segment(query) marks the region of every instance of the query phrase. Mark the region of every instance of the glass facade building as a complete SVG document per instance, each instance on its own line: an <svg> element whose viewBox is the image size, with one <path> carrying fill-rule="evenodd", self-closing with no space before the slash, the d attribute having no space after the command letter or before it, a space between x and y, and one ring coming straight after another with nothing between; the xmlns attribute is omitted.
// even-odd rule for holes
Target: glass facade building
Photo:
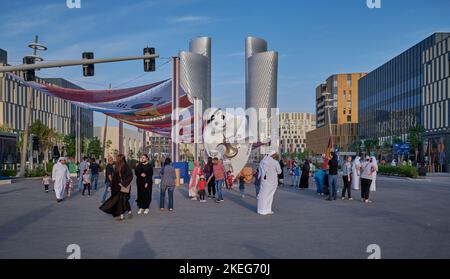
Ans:
<svg viewBox="0 0 450 279"><path fill-rule="evenodd" d="M426 77L430 75L435 75L441 72L445 76L445 67L448 67L448 54L445 66L445 58L443 58L442 66L427 67L425 63L425 56L428 50L435 48L443 42L446 48L450 37L450 33L435 33L373 71L359 80L359 121L358 134L361 139L378 138L380 142L391 141L393 137L401 137L405 143L408 139L408 132L411 127L426 127L425 122L427 115L437 115L436 105L425 111L424 94L428 88ZM436 94L448 96L447 87L439 85L436 89ZM442 117L448 117L448 110Z"/></svg>
<svg viewBox="0 0 450 279"><path fill-rule="evenodd" d="M359 80L359 135L362 139L373 138L387 139L393 136L399 136L406 140L406 136L409 128L422 124L421 118L423 113L422 94L422 89L424 86L424 71L422 63L422 53L440 41L449 37L450 33L436 33L432 35L386 63Z"/></svg>

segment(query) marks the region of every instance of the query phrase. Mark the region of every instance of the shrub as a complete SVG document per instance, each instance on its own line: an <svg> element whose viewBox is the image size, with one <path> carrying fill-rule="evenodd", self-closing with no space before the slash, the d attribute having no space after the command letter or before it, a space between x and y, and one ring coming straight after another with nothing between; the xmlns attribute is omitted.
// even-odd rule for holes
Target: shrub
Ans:
<svg viewBox="0 0 450 279"><path fill-rule="evenodd" d="M52 173L53 166L56 164L52 161L51 161L47 163L47 171L48 173Z"/></svg>
<svg viewBox="0 0 450 279"><path fill-rule="evenodd" d="M30 170L31 169L26 169L25 172L25 177L41 177L43 176L45 172L43 168L44 167L38 167L38 168Z"/></svg>
<svg viewBox="0 0 450 279"><path fill-rule="evenodd" d="M404 177L417 178L418 176L418 171L415 167L411 166L394 166L387 165L383 166L379 166L379 171L377 171L381 174L388 175L402 176Z"/></svg>
<svg viewBox="0 0 450 279"><path fill-rule="evenodd" d="M1 170L0 175L0 176L9 177L15 177L17 173L17 171L15 170L7 169L5 170Z"/></svg>

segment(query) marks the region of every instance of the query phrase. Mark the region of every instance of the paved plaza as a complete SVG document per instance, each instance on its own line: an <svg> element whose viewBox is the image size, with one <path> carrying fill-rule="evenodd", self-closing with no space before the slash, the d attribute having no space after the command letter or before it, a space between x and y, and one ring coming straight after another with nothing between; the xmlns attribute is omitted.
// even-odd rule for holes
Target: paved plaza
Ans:
<svg viewBox="0 0 450 279"><path fill-rule="evenodd" d="M352 191L356 200L328 202L317 196L314 189L302 191L286 186L279 188L275 196L274 205L275 216L262 216L255 214L256 206L254 186L246 186L247 195L243 200L236 190L225 190L225 203L217 204L210 200L206 204L189 200L186 186L175 190L175 212L159 211L159 191L155 188L149 216L139 216L135 213L132 219L120 222L98 210L103 186L92 197L84 197L77 193L72 198L61 203L56 203L53 193L45 194L39 179L20 180L12 185L0 185L0 258L67 258L66 248L70 244L80 245L82 258L184 258L188 259L203 258L268 258L273 259L296 258L351 258L362 259L368 257L367 246L374 243L381 247L381 258L450 258L450 177L441 176L418 180L399 178L378 177L377 193L371 193L374 203L367 205L359 202L359 192ZM131 199L135 200L136 188Z"/></svg>

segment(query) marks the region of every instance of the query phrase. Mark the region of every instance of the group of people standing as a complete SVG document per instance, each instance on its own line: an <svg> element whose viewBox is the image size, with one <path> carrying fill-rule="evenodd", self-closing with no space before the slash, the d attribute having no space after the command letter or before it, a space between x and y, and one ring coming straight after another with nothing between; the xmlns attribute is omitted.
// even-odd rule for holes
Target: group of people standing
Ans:
<svg viewBox="0 0 450 279"><path fill-rule="evenodd" d="M189 197L193 200L198 200L202 202L206 202L206 187L208 192L208 199L215 199L216 203L220 203L224 201L222 188L224 187L226 177L225 168L222 161L217 158L208 157L207 162L203 168L197 160L194 161L194 167L191 173L191 176L189 184Z"/></svg>
<svg viewBox="0 0 450 279"><path fill-rule="evenodd" d="M353 200L352 195L352 190L361 190L361 201L367 203L373 202L369 198L371 192L376 190L376 180L378 169L377 161L375 157L366 156L364 161L361 161L361 157L357 156L353 161L351 156L347 156L344 161L341 167L343 184L341 199ZM315 172L314 177L316 182L318 195L326 195L326 200L332 201L337 199L338 177L339 164L335 153L331 153L332 158L328 162L324 168Z"/></svg>
<svg viewBox="0 0 450 279"><path fill-rule="evenodd" d="M313 176L316 182L318 195L326 195L326 200L332 201L337 199L339 164L337 155L331 152L331 159L325 161L321 169L315 172L314 165L311 161L305 159L302 167L296 159L287 161L287 167L292 177L292 185L301 189L305 189L309 187L309 177ZM371 192L376 190L376 180L378 169L378 164L375 157L366 156L364 161L358 156L353 160L352 156L347 156L341 166L343 185L341 199L353 200L352 195L352 190L361 190L361 201L368 203L372 202L369 198Z"/></svg>
<svg viewBox="0 0 450 279"><path fill-rule="evenodd" d="M128 218L132 218L133 214L129 200L131 196L131 186L133 178L133 172L127 163L124 155L119 154L114 164L112 157L108 157L108 164L105 171L105 192L103 196L103 201L100 207L101 210L118 218L118 220L125 220L125 213ZM136 203L139 208L137 214L140 215L142 214L147 215L150 211L150 206L152 199L153 177L153 168L149 161L149 157L145 154L140 157L140 162L135 166L134 173L136 177L137 195ZM170 159L166 159L164 165L161 169L160 202L160 210L164 210L165 193L169 191L169 211L173 211L173 191L175 187L175 182L176 178L174 169L171 165ZM111 192L111 197L105 201L108 192Z"/></svg>
<svg viewBox="0 0 450 279"><path fill-rule="evenodd" d="M305 159L303 163L304 164L300 166L298 159L294 159L290 164L290 173L292 177L293 184L290 186L296 187L300 189L305 189L309 188L309 178L311 174L311 163L309 160ZM280 161L280 165L281 163L283 161Z"/></svg>
<svg viewBox="0 0 450 279"><path fill-rule="evenodd" d="M353 189L357 190L361 189L361 201L367 203L373 203L369 198L371 192L376 191L376 181L377 177L378 167L377 159L373 156L366 156L364 161L361 162L361 157L357 156L352 165L352 175L353 181L351 181ZM348 162L349 164L351 159L350 158Z"/></svg>
<svg viewBox="0 0 450 279"><path fill-rule="evenodd" d="M272 210L273 198L279 183L279 177L282 173L282 169L279 161L275 160L277 153L273 151L264 157L255 171L250 167L245 167L239 174L237 178L239 181L239 190L242 198L245 198L245 184L251 182L253 176L255 186L257 201L257 213L263 215L275 214ZM225 182L228 178L231 182L227 189L231 189L235 177L230 177L232 173L226 174L224 165L222 160L209 157L205 165L202 169L198 161L194 161L194 167L191 173L191 177L189 185L189 197L193 200L198 200L205 203L206 187L208 190L208 199L214 199L217 203L224 202L222 189L225 187Z"/></svg>

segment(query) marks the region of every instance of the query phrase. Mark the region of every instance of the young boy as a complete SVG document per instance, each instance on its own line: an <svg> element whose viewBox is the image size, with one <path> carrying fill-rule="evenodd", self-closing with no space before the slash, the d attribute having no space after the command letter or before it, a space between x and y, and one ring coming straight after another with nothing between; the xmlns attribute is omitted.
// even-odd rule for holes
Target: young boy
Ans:
<svg viewBox="0 0 450 279"><path fill-rule="evenodd" d="M51 180L51 178L47 172L46 172L43 177L42 182L44 186L45 192L48 193L49 191L49 187Z"/></svg>
<svg viewBox="0 0 450 279"><path fill-rule="evenodd" d="M90 183L90 176L88 172L88 169L85 169L83 172L83 177L82 175L83 183L83 189L82 194L84 197L86 189L88 190L88 197L90 196L90 192L91 188Z"/></svg>
<svg viewBox="0 0 450 279"><path fill-rule="evenodd" d="M199 201L202 202L206 202L205 197L206 192L205 190L207 183L205 177L202 175L200 178L199 184L198 185L198 189Z"/></svg>

